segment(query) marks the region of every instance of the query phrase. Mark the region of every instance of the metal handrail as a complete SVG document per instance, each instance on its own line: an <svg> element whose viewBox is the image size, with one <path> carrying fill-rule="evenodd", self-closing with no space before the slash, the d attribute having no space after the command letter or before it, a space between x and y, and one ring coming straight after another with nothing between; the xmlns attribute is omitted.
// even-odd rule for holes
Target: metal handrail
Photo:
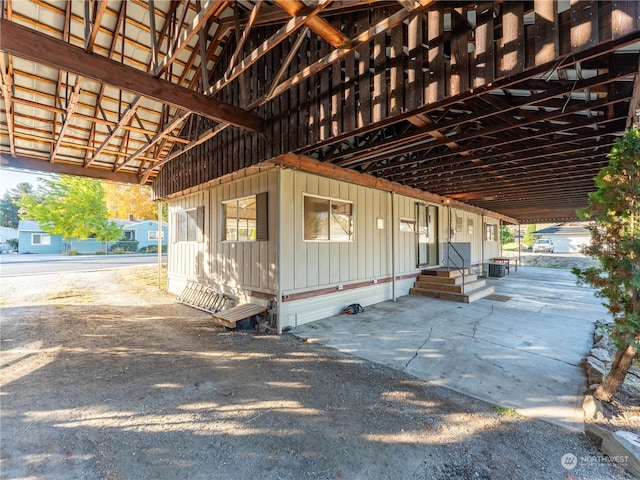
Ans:
<svg viewBox="0 0 640 480"><path fill-rule="evenodd" d="M461 273L462 279L462 293L465 294L465 273L464 258L452 243L448 241L447 264L448 267L451 262L455 268ZM453 249L454 251L462 261L462 268L458 267L451 257L450 253L450 249Z"/></svg>

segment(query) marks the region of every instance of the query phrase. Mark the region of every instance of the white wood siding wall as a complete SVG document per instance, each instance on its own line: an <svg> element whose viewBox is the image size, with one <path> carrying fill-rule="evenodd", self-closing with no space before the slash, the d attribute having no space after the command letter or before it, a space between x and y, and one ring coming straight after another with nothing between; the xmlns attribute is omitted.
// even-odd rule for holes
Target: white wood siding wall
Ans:
<svg viewBox="0 0 640 480"><path fill-rule="evenodd" d="M199 244L195 242L179 242L170 244L169 276L174 279L174 284L183 283L188 279L196 279L236 298L240 303L255 300L248 297L248 290L277 295L277 249L278 168L215 186L204 192L171 201L169 209L170 213L203 205L205 209L204 242ZM268 192L268 240L251 242L228 242L222 240L222 202L254 195L263 192Z"/></svg>
<svg viewBox="0 0 640 480"><path fill-rule="evenodd" d="M278 313L280 328L298 325L336 314L349 303L369 305L393 298L392 284L388 281L395 269L395 276L408 276L419 273L416 264L416 238L414 233L400 232L399 218L416 220L416 199L377 190L289 169L275 169L214 186L208 190L169 201L170 232L177 228L172 223L176 212L205 206L204 242L178 242L169 244L169 291L179 294L187 280L195 279L236 297L238 302L265 302L264 298L256 299L249 296L250 291L277 296L279 280L283 297L322 290L321 294L307 298L281 302ZM307 242L303 240L303 197L304 193L353 202L354 242ZM222 202L261 193L268 192L269 240L260 242L222 242ZM499 254L499 242L484 242L484 223L494 223L498 229L500 222L496 219L437 204L441 265L445 262L445 248L450 224L455 228L457 215L462 217L462 229L453 236L452 241L472 243L472 262L482 263ZM395 297L407 294L415 279L410 277L396 281ZM338 285L358 284L359 288L339 290ZM383 228L378 228L378 218L383 222ZM391 252L394 235L395 251ZM336 291L327 293L334 286Z"/></svg>
<svg viewBox="0 0 640 480"><path fill-rule="evenodd" d="M182 211L194 209L205 204L206 192L200 192L195 194L169 201L168 206L169 218L168 222L169 226L168 261L168 290L175 294L181 293L183 287L188 279L202 279L204 275L204 265L206 238L205 243L191 242L173 242L177 226L173 224L176 219L176 213ZM207 213L205 210L205 230L209 221L207 217Z"/></svg>
<svg viewBox="0 0 640 480"><path fill-rule="evenodd" d="M417 271L417 259L416 232L400 232L400 219L413 220L417 225L416 212L416 200L408 197L395 195L394 198L395 211L396 215L393 221L393 228L395 229L396 241L396 273L402 275L410 272Z"/></svg>
<svg viewBox="0 0 640 480"><path fill-rule="evenodd" d="M368 188L292 170L282 170L281 189L281 251L282 258L280 264L283 295L307 291L335 285L359 282L391 276L391 207L390 194ZM353 202L354 242L307 242L303 240L303 197L304 193ZM384 229L377 229L377 219L383 219Z"/></svg>
<svg viewBox="0 0 640 480"><path fill-rule="evenodd" d="M489 259L499 255L499 238L500 222L498 219L466 211L456 208L444 206L440 209L439 223L439 227L441 234L441 245L440 252L441 264L446 264L446 244L449 239L449 233L452 228L456 231L450 238L450 242L456 242L471 243L471 258L472 264L479 264L486 263ZM485 237L484 224L496 224L496 241L485 241ZM458 228L457 218L461 218L462 228ZM469 232L469 226L472 226L472 233Z"/></svg>

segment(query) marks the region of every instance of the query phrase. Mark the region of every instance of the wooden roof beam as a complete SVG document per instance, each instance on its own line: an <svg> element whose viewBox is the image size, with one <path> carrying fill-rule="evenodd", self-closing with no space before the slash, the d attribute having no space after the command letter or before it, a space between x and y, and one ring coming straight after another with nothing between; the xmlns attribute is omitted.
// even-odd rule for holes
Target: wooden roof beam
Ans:
<svg viewBox="0 0 640 480"><path fill-rule="evenodd" d="M208 0L202 7L196 16L192 21L190 26L181 35L177 43L157 66L153 72L154 77L160 76L166 69L178 56L191 40L207 22L219 6L219 2L215 0ZM184 7L185 11L188 9L188 2ZM177 28L181 28L180 24Z"/></svg>
<svg viewBox="0 0 640 480"><path fill-rule="evenodd" d="M93 53L93 48L97 34L99 31L103 16L106 11L107 7L108 0L96 0L97 4L95 10L93 21L91 23L91 31L89 36L85 40L85 50L89 53Z"/></svg>
<svg viewBox="0 0 640 480"><path fill-rule="evenodd" d="M5 108L5 112L7 119L10 153L11 152L12 157L16 155L15 147L14 128L14 118L12 104L12 78L7 69L7 66L5 62L5 57L3 53L0 53L0 81L1 79L0 89L2 92Z"/></svg>
<svg viewBox="0 0 640 480"><path fill-rule="evenodd" d="M54 163L57 154L67 129L71 122L73 116L78 105L83 77L77 75L74 87L69 99L63 124L59 133L55 144L51 152L50 158L50 162Z"/></svg>
<svg viewBox="0 0 640 480"><path fill-rule="evenodd" d="M331 25L327 21L316 15L308 19L307 24L309 28L334 47L339 49L346 48L350 45L350 39ZM298 0L275 0L276 4L290 15L294 17L302 16L308 8L304 3Z"/></svg>
<svg viewBox="0 0 640 480"><path fill-rule="evenodd" d="M436 0L420 0L415 2L413 10L402 9L390 16L385 18L377 24L358 35L345 46L333 51L324 57L311 64L281 83L273 90L272 95L274 97L279 95L313 75L321 71L339 61L347 55L358 48L365 43L370 41L380 34L394 28L413 16L418 14L427 9ZM249 105L249 109L257 108L270 100L265 94L264 96Z"/></svg>
<svg viewBox="0 0 640 480"><path fill-rule="evenodd" d="M264 133L264 120L255 114L206 96L164 80L155 78L143 72L100 56L88 54L81 48L76 47L65 42L16 24L5 19L0 19L0 27L2 31L2 50L22 58L55 68L66 70L102 83L130 91L157 101L188 110L216 121L230 124L249 131Z"/></svg>
<svg viewBox="0 0 640 480"><path fill-rule="evenodd" d="M3 153L0 156L0 165L4 168L14 168L22 170L41 172L49 172L59 174L64 174L102 179L116 182L132 184L138 184L138 176L134 174L122 173L114 173L110 170L102 169L94 169L88 170L80 165L76 165L60 162L51 164L46 158L38 159L21 156L12 157Z"/></svg>
<svg viewBox="0 0 640 480"><path fill-rule="evenodd" d="M212 95L221 90L255 63L263 56L287 38L298 29L302 27L317 13L327 6L331 0L319 0L316 4L314 9L310 14L293 18L284 25L274 34L255 49L246 57L223 78L219 80L206 91L206 95ZM247 108L251 111L267 101L263 99L261 102L255 102Z"/></svg>

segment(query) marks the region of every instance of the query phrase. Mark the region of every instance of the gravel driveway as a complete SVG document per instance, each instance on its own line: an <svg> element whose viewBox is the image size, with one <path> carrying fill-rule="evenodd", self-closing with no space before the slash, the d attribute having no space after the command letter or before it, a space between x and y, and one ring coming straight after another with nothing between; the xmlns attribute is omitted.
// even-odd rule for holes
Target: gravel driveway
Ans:
<svg viewBox="0 0 640 480"><path fill-rule="evenodd" d="M0 296L2 340L1 478L6 479L378 479L631 479L621 468L608 462L585 436L490 405L443 388L433 386L397 371L315 344L307 344L288 335L276 336L228 331L212 324L206 314L182 305L152 286L157 274L152 267L97 272L16 277L5 280Z"/></svg>

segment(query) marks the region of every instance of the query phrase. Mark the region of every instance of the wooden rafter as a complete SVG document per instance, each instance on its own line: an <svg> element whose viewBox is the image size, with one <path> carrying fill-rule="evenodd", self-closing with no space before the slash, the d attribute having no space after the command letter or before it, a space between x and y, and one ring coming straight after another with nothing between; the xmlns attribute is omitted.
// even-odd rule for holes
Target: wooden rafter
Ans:
<svg viewBox="0 0 640 480"><path fill-rule="evenodd" d="M102 18L106 11L108 0L96 0L97 4L95 9L93 18L91 24L91 29L89 37L85 39L85 49L88 53L92 53L94 45L102 20Z"/></svg>
<svg viewBox="0 0 640 480"><path fill-rule="evenodd" d="M275 88L272 95L277 96L298 84L302 81L334 64L365 43L370 41L378 35L399 25L413 16L418 14L426 9L430 4L434 3L433 0L423 0L416 2L411 10L403 9L384 19L366 31L358 35L345 46L330 53L283 82ZM265 103L268 99L264 96L248 107L254 108Z"/></svg>
<svg viewBox="0 0 640 480"><path fill-rule="evenodd" d="M91 159L85 163L85 167L89 166L97 160L97 157L101 155L109 144L116 136L121 128L128 126L134 117L137 109L142 102L143 98L142 96L137 96L127 108L121 117L112 129L110 133L94 153Z"/></svg>
<svg viewBox="0 0 640 480"><path fill-rule="evenodd" d="M36 159L18 155L12 157L0 152L0 165L5 168L12 168L26 170L31 170L88 177L97 178L121 183L138 184L138 176L128 173L114 173L109 170L99 169L93 169L89 170L77 165L73 165L66 163L58 163L52 164L44 159Z"/></svg>
<svg viewBox="0 0 640 480"><path fill-rule="evenodd" d="M350 40L346 35L336 29L325 20L317 16L311 16L306 24L309 28L334 47L339 49L348 47ZM293 17L303 16L310 8L305 4L298 0L274 0L277 5Z"/></svg>
<svg viewBox="0 0 640 480"><path fill-rule="evenodd" d="M16 155L15 147L14 128L14 119L12 103L12 78L7 69L4 53L0 53L0 82L1 80L0 88L2 92L7 120L9 143L10 152L12 156Z"/></svg>
<svg viewBox="0 0 640 480"><path fill-rule="evenodd" d="M208 0L202 7L187 29L182 34L177 41L175 46L171 50L152 72L154 77L159 77L187 46L191 40L200 30L204 26L208 20L220 7L220 3L215 0ZM184 11L188 10L188 4L185 4ZM178 27L180 30L181 23Z"/></svg>
<svg viewBox="0 0 640 480"><path fill-rule="evenodd" d="M74 114L78 105L83 78L77 75L74 86L68 101L65 117L61 129L57 136L57 140L51 152L50 160L51 164L55 162L58 151L67 129L70 125Z"/></svg>
<svg viewBox="0 0 640 480"><path fill-rule="evenodd" d="M264 121L256 115L220 101L202 95L164 80L157 79L125 65L121 65L106 58L88 54L82 49L51 37L2 19L0 24L3 34L2 50L17 56L56 68L67 70L91 79L111 85L117 88L125 89L160 102L187 109L216 121L223 122L251 131L260 132L264 131Z"/></svg>
<svg viewBox="0 0 640 480"><path fill-rule="evenodd" d="M313 11L306 16L293 18L289 21L274 34L246 57L230 72L209 88L205 94L212 95L219 91L230 83L254 64L261 58L296 31L307 23L312 18L324 8L329 5L330 0L319 0L316 5ZM251 110L262 103L255 102L247 109Z"/></svg>
<svg viewBox="0 0 640 480"><path fill-rule="evenodd" d="M162 140L168 133L172 131L190 115L190 112L183 112L180 114L175 116L171 121L166 124L164 128L160 131L146 144L141 147L124 161L115 171L119 170L126 165L130 163L144 153L148 149Z"/></svg>

